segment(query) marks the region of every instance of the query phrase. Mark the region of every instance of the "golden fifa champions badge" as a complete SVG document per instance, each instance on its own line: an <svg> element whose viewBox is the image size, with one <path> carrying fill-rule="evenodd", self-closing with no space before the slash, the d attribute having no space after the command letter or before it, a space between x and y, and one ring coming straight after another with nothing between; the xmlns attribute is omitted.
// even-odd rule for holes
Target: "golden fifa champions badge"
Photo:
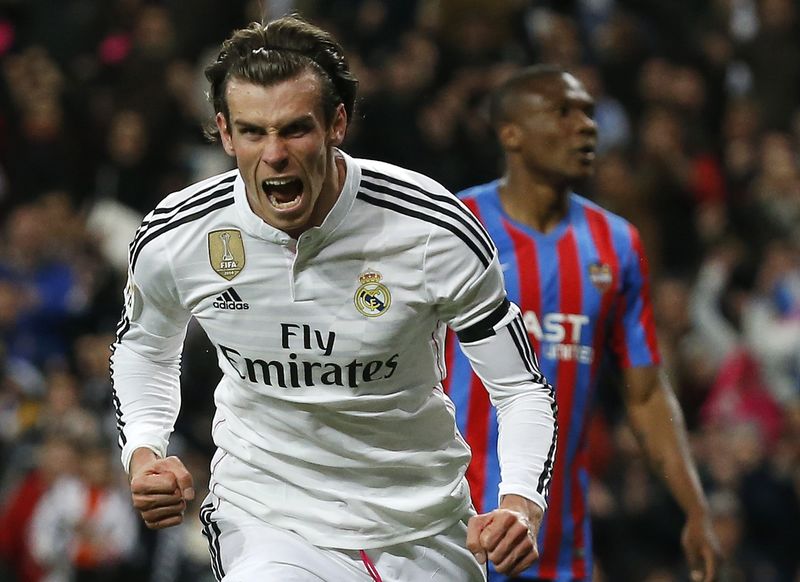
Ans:
<svg viewBox="0 0 800 582"><path fill-rule="evenodd" d="M223 278L230 281L240 273L245 265L245 252L241 232L235 229L227 229L208 232L208 241L209 257L212 268Z"/></svg>
<svg viewBox="0 0 800 582"><path fill-rule="evenodd" d="M371 270L367 270L358 277L361 284L357 289L354 296L354 302L356 307L359 312L368 317L377 317L384 314L389 308L391 304L391 295L389 290L385 285L380 282L382 278L381 274Z"/></svg>

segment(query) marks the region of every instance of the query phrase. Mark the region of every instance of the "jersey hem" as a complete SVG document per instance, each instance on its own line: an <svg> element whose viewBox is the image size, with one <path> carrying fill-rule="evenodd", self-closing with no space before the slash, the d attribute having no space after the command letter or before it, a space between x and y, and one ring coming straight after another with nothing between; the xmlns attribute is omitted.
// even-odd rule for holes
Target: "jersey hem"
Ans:
<svg viewBox="0 0 800 582"><path fill-rule="evenodd" d="M270 521L248 510L235 500L240 495L227 489L217 482L210 485L210 491L216 497L255 518L263 521L273 527L290 531L302 537L314 546L339 550L363 550L384 548L437 535L448 529L458 522L468 518L474 514L468 501L464 503L456 510L452 512L453 517L439 520L424 529L411 529L405 534L396 535L369 533L358 535L336 534L336 543L331 545L331 537L329 533L319 532L313 528L313 524L304 524L301 520L285 519ZM326 524L322 524L324 529L329 529Z"/></svg>

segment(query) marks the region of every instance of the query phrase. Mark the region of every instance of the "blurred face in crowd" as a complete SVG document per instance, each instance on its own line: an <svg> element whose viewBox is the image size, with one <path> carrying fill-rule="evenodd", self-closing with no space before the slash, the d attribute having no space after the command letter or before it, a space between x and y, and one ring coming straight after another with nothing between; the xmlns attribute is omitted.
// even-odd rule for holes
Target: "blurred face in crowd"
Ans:
<svg viewBox="0 0 800 582"><path fill-rule="evenodd" d="M48 438L39 448L38 464L43 475L49 483L64 475L74 472L76 468L80 466L78 462L76 449L68 440L64 439L60 435Z"/></svg>
<svg viewBox="0 0 800 582"><path fill-rule="evenodd" d="M506 151L518 155L527 172L536 180L556 186L564 185L590 176L593 172L597 139L597 127L593 118L594 101L580 81L570 74L564 73L544 76L533 81L520 90L510 109L510 121L500 127L500 138Z"/></svg>
<svg viewBox="0 0 800 582"><path fill-rule="evenodd" d="M255 214L272 226L296 237L309 228L320 224L334 203L340 189L334 162L333 147L340 145L344 138L347 122L344 106L339 105L329 126L325 121L322 103L322 85L316 73L307 70L292 78L266 87L233 77L227 84L226 95L229 114L228 120L221 112L216 119L226 153L236 158L238 168L246 186L248 201Z"/></svg>

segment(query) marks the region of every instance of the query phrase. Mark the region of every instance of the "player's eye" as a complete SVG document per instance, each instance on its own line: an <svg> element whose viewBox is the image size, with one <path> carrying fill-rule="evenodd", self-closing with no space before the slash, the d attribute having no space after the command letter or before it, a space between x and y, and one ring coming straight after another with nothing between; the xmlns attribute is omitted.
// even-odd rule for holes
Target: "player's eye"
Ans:
<svg viewBox="0 0 800 582"><path fill-rule="evenodd" d="M240 126L239 131L242 135L249 136L254 136L261 135L264 133L262 129L254 126Z"/></svg>
<svg viewBox="0 0 800 582"><path fill-rule="evenodd" d="M281 133L287 137L300 137L308 133L311 129L311 125L306 122L296 122L298 123L293 123L285 127Z"/></svg>

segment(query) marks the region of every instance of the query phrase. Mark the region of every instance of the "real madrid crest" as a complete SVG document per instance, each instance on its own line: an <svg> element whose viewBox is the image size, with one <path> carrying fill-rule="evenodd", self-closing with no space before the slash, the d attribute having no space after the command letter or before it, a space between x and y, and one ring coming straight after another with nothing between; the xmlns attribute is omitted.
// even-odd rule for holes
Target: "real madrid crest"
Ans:
<svg viewBox="0 0 800 582"><path fill-rule="evenodd" d="M602 263L595 263L589 266L589 277L591 282L601 293L605 293L611 286L613 282L613 277L611 268L608 264Z"/></svg>
<svg viewBox="0 0 800 582"><path fill-rule="evenodd" d="M391 295L389 290L385 285L380 282L382 278L381 274L375 271L369 270L359 276L360 285L355 292L354 301L355 305L359 312L368 317L377 317L384 314L389 308L391 304Z"/></svg>
<svg viewBox="0 0 800 582"><path fill-rule="evenodd" d="M208 241L209 257L212 268L223 278L230 281L240 273L245 265L245 252L241 232L235 229L226 229L208 232Z"/></svg>

